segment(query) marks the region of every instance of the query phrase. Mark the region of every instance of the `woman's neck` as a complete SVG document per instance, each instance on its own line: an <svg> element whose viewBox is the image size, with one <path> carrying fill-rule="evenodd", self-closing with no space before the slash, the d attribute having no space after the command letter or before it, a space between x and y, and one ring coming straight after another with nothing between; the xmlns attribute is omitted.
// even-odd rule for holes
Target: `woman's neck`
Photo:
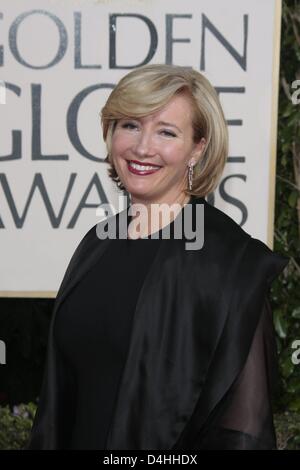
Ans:
<svg viewBox="0 0 300 470"><path fill-rule="evenodd" d="M137 231L140 237L146 237L162 229L173 221L181 210L190 200L190 196L184 193L168 201L164 200L159 202L148 201L135 198L132 198L131 209L132 211L132 206L136 208L136 213L130 213L132 218L129 226L128 233L130 239L130 233Z"/></svg>

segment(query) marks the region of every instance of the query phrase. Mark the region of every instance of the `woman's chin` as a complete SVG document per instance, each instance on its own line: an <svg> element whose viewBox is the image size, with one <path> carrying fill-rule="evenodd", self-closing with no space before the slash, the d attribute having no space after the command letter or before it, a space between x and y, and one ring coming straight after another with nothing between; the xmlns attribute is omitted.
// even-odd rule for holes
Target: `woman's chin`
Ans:
<svg viewBox="0 0 300 470"><path fill-rule="evenodd" d="M153 185L152 185L145 183L137 183L135 184L125 184L126 189L130 194L135 196L138 197L145 197L151 195L152 192L153 194Z"/></svg>
<svg viewBox="0 0 300 470"><path fill-rule="evenodd" d="M141 199L142 200L151 200L151 192L149 191L138 191L135 189L131 190L133 191L128 190L129 194L130 192L131 197L137 200Z"/></svg>

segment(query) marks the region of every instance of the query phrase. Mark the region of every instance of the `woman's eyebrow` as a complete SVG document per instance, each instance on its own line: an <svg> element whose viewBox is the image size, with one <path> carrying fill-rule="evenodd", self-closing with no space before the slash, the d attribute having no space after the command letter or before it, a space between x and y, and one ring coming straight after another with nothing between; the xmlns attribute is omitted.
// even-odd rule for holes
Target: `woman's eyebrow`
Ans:
<svg viewBox="0 0 300 470"><path fill-rule="evenodd" d="M163 121L159 121L158 124L158 125L162 125L176 128L178 131L178 132L182 133L182 131L174 124L167 122Z"/></svg>

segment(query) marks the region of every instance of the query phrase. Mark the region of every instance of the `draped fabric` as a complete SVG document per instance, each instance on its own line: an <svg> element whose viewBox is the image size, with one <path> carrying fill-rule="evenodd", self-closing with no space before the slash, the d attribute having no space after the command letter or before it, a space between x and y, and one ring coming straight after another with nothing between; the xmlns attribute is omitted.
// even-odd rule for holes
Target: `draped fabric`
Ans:
<svg viewBox="0 0 300 470"><path fill-rule="evenodd" d="M265 244L249 235L229 217L200 198L192 197L193 216L197 219L198 207L204 205L204 245L200 250L185 250L186 238L162 240L141 288L134 313L131 335L105 449L165 450L170 449L253 449L272 448L276 446L272 417L271 401L276 365L276 359L272 318L269 301L269 290L272 282L286 266L288 259L271 251ZM47 360L39 405L32 430L28 449L59 449L65 447L63 432L64 422L70 420L58 372L57 352L53 338L53 325L65 299L92 267L101 261L101 257L113 240L97 238L99 224L90 229L77 248L70 262L56 298L49 334ZM124 211L112 217L117 223ZM100 228L106 225L105 221L100 223Z"/></svg>
<svg viewBox="0 0 300 470"><path fill-rule="evenodd" d="M128 346L134 309L141 286L161 240L138 240L115 240L104 253L100 263L95 264L80 281L63 303L54 326L54 342L59 355L58 362L63 362L62 369L70 373L63 373L59 388L64 391L71 418L67 420L67 427L64 434L63 441L66 448L75 449L105 449L105 443L121 374ZM105 295L95 295L100 289Z"/></svg>
<svg viewBox="0 0 300 470"><path fill-rule="evenodd" d="M227 396L206 433L198 443L197 448L206 450L215 449L276 449L276 439L272 411L272 396L277 388L277 381L278 376L276 346L273 327L271 306L267 297L264 305L245 365L232 386Z"/></svg>

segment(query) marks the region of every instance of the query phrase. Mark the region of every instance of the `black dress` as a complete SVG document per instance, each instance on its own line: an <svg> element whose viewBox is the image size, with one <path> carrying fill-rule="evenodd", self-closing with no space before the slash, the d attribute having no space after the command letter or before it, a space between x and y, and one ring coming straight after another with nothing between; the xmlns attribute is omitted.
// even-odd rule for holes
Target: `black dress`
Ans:
<svg viewBox="0 0 300 470"><path fill-rule="evenodd" d="M116 239L111 245L98 263L92 268L71 293L62 306L54 326L54 336L59 354L58 361L65 392L65 410L68 410L68 419L65 419L64 440L66 448L75 449L104 449L120 378L127 354L134 311L143 282L162 240L145 237L136 239ZM127 221L132 220L128 214ZM161 238L161 230L157 233Z"/></svg>
<svg viewBox="0 0 300 470"><path fill-rule="evenodd" d="M105 240L100 242L94 226L79 244L69 264L57 297L49 335L47 361L39 405L27 449L166 449L178 450L215 449L276 449L271 400L278 382L276 348L272 314L268 294L271 283L289 260L272 252L266 245L242 231L228 216L210 205L201 197L191 200L195 210L199 203L205 206L205 241L203 249L190 253L183 249L182 240Z"/></svg>

